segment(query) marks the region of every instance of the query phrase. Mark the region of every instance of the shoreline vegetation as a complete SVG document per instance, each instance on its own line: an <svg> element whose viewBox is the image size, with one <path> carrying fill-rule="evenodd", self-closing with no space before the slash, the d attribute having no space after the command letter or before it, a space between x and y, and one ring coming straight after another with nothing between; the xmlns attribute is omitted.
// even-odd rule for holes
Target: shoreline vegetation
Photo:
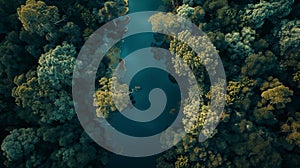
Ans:
<svg viewBox="0 0 300 168"><path fill-rule="evenodd" d="M111 167L118 157L96 144L87 134L79 123L72 98L72 77L77 55L85 42L93 32L106 23L118 17L129 13L147 9L170 12L175 15L189 19L207 35L207 39L190 35L187 31L178 34L193 43L208 40L212 42L222 60L226 75L226 104L218 126L209 139L202 143L198 143L198 135L210 111L210 100L212 96L207 72L203 65L207 58L197 54L185 43L172 37L159 34L152 34L155 41L151 46L166 49L188 64L197 78L198 86L202 90L203 94L198 102L187 101L181 104L176 101L176 107L170 105L169 115L175 117L178 106L184 106L183 125L195 124L192 128L184 126L186 135L178 144L161 154L146 158L142 161L137 158L120 165L127 167L189 168L248 167L300 167L300 2L292 0L148 0L82 0L0 0L0 118L1 134L0 167ZM113 92L112 81L116 81L112 69L122 62L124 72L129 63L123 61L124 45L120 42L109 50L99 66L95 83L95 95L94 104L99 118L109 118L111 114L119 113L113 100ZM147 88L139 84L130 87L118 81L119 100L130 101L135 105L140 103L135 96L144 92ZM149 20L154 30L171 26L174 23L160 24L165 14L152 15ZM181 67L175 58L165 67L177 70ZM177 84L173 75L167 74L167 78L174 88ZM173 144L173 138L161 141L164 145ZM156 56L156 60L165 60L163 56ZM207 51L212 46L203 44ZM128 108L120 102L116 102L123 108ZM170 132L171 136L176 137L176 132ZM196 113L198 118L189 118ZM196 112L195 107L200 107Z"/></svg>

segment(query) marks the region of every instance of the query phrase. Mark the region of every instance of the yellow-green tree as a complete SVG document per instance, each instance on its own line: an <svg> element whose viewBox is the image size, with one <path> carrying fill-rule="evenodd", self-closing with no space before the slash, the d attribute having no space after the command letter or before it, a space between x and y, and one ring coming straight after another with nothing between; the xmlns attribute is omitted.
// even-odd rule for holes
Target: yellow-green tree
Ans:
<svg viewBox="0 0 300 168"><path fill-rule="evenodd" d="M36 33L41 36L43 36L47 34L52 32L55 27L55 23L60 20L59 12L57 7L55 6L48 6L45 2L41 1L31 0L27 0L25 5L21 5L17 10L18 15L21 22L25 30L31 32Z"/></svg>

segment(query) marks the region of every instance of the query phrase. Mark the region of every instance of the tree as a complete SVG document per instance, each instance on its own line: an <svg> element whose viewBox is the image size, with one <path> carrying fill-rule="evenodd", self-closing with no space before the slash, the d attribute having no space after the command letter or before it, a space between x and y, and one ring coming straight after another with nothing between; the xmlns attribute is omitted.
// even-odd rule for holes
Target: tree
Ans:
<svg viewBox="0 0 300 168"><path fill-rule="evenodd" d="M125 3L128 1L119 0L115 0L117 1L107 1L104 3L104 7L100 8L98 12L99 19L99 23L104 23L116 18L120 16L125 15L128 11L129 10L127 6L129 4Z"/></svg>
<svg viewBox="0 0 300 168"><path fill-rule="evenodd" d="M1 150L3 150L5 155L8 159L9 162L17 161L22 159L24 157L31 154L35 149L35 145L39 140L39 139L36 134L36 130L32 129L34 128L30 128L24 129L26 128L22 128L20 129L16 129L10 132L10 135L7 136L3 142L1 146Z"/></svg>
<svg viewBox="0 0 300 168"><path fill-rule="evenodd" d="M248 4L245 9L241 14L240 16L242 21L242 26L246 25L254 28L258 28L262 27L266 20L273 22L288 15L291 11L291 7L294 2L294 0L285 0L273 1L275 0L269 1L265 1L263 0L256 4Z"/></svg>
<svg viewBox="0 0 300 168"><path fill-rule="evenodd" d="M283 20L275 29L273 32L274 36L278 38L279 39L280 51L280 55L284 55L289 51L287 50L293 49L299 47L300 39L299 35L300 33L299 26L300 28L300 21L298 20L293 20L291 21L287 20Z"/></svg>
<svg viewBox="0 0 300 168"><path fill-rule="evenodd" d="M245 60L245 65L242 67L241 72L244 75L251 77L260 77L270 73L274 72L279 69L278 68L277 59L274 54L270 51L266 51L263 55L262 51L257 54L252 54L248 56Z"/></svg>
<svg viewBox="0 0 300 168"><path fill-rule="evenodd" d="M231 58L233 60L238 59L242 59L242 60L254 52L252 46L252 44L255 39L255 37L256 31L252 29L249 27L245 27L240 31L242 32L236 32L228 33L225 35L225 39L228 44L228 45L230 48L228 50L231 55L232 55Z"/></svg>
<svg viewBox="0 0 300 168"><path fill-rule="evenodd" d="M298 112L297 112L292 116L288 117L287 121L281 126L281 130L286 134L286 139L289 143L297 145L299 148L300 146L300 130L299 132L300 126L300 113Z"/></svg>
<svg viewBox="0 0 300 168"><path fill-rule="evenodd" d="M31 32L36 33L41 36L43 36L47 34L49 35L53 31L55 27L55 23L60 20L58 9L56 6L48 6L42 1L31 0L27 0L25 5L21 5L21 7L17 9L17 12L20 20L25 30Z"/></svg>
<svg viewBox="0 0 300 168"><path fill-rule="evenodd" d="M64 43L64 44L60 46L60 45L56 46L56 48L46 53L41 55L39 59L39 65L37 69L37 72L39 84L43 84L48 83L49 86L53 88L59 90L62 88L71 86L73 68L75 64L75 57L77 54L75 47L72 45Z"/></svg>
<svg viewBox="0 0 300 168"><path fill-rule="evenodd" d="M269 77L268 80L263 83L260 88L262 92L261 95L261 101L257 103L257 107L255 109L253 114L254 114L255 119L258 124L262 124L273 125L277 123L278 121L276 114L277 114L276 111L279 110L286 108L286 104L292 101L291 97L293 96L293 91L288 88L288 87L284 86L282 82L280 82L277 78Z"/></svg>
<svg viewBox="0 0 300 168"><path fill-rule="evenodd" d="M184 5L178 7L177 10L177 15L185 18L188 18L192 16L194 12L194 8L189 6L185 4L182 4Z"/></svg>
<svg viewBox="0 0 300 168"><path fill-rule="evenodd" d="M129 99L129 89L127 84L123 84L119 83L118 82L116 77L109 78L102 77L99 81L99 83L101 87L95 92L94 99L94 104L97 108L96 111L96 115L101 118L105 118L109 116L109 114L118 110L120 112L124 110L124 109L128 107Z"/></svg>
<svg viewBox="0 0 300 168"><path fill-rule="evenodd" d="M49 52L42 55L39 60L39 66L36 71L30 71L25 75L23 74L15 78L15 84L18 86L12 89L12 95L16 100L17 105L27 109L27 111L22 111L20 114L22 118L29 121L33 121L39 118L41 122L51 123L55 121L63 122L67 120L70 120L74 117L75 113L73 106L72 100L68 92L71 86L72 76L73 69L76 52L74 46L68 44L64 44L61 46L57 46L54 50L50 50Z"/></svg>

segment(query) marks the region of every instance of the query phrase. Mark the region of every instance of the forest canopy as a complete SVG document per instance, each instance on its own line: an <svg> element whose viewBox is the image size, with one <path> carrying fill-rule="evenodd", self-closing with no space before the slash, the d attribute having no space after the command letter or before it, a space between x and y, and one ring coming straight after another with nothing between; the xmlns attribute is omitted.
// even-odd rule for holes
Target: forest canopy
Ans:
<svg viewBox="0 0 300 168"><path fill-rule="evenodd" d="M203 63L211 61L206 56L196 54L186 43L169 36L155 39L161 44L157 46L168 50L178 58L184 60L196 75L200 86L204 94L198 102L193 101L185 103L183 125L195 123L194 127L184 130L187 134L178 144L156 157L156 167L163 168L238 167L300 167L300 12L300 1L291 0L161 0L166 11L178 16L189 19L206 34L207 38L193 36L187 31L180 32L178 36L186 38L192 43L211 41L214 46L208 44L204 46L209 51L213 46L221 57L226 73L226 105L217 128L207 141L200 143L196 140L210 109L211 93L206 81L207 77ZM72 97L72 77L76 59L81 48L92 33L107 22L130 12L130 0L0 0L0 116L1 134L0 167L105 167L113 154L96 144L82 128L76 114ZM97 109L97 116L105 118L117 111L112 98L111 82L115 80L111 73L111 66L119 62L120 46L117 46L98 67L94 105ZM173 24L160 25L160 21L165 17L163 13L151 16L150 20L153 30L161 30ZM118 96L124 99L129 92L125 84L120 84L122 91ZM174 57L171 67L178 70L180 66ZM190 118L194 113L199 114L199 118ZM168 139L168 144L172 144L173 139ZM141 89L136 87L132 92Z"/></svg>

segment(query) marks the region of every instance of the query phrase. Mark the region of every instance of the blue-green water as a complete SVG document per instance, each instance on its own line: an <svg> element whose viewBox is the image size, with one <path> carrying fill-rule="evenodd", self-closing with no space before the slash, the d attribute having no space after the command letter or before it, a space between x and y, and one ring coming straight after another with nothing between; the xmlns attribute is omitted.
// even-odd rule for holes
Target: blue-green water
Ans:
<svg viewBox="0 0 300 168"><path fill-rule="evenodd" d="M163 4L162 0L128 0L129 2L129 13L139 12L144 11L162 11L163 9Z"/></svg>
<svg viewBox="0 0 300 168"><path fill-rule="evenodd" d="M148 113L146 111L149 107L155 105L150 102L148 97L151 91L156 88L159 88L163 90L167 97L167 102L165 108L157 112L162 113L158 117L151 121L147 122L139 122L128 119L120 113L114 113L109 119L109 123L115 128L119 131L131 136L142 137L154 135L159 133L163 131L172 124L175 119L177 115L173 113L169 113L172 109L176 109L178 112L178 102L180 102L181 95L180 94L180 90L177 84L170 82L167 72L157 68L146 68L136 74L130 83L129 87L133 89L136 85L142 88L142 89L132 94L133 101L135 101L135 107L140 110L140 113ZM157 99L161 99L161 97L157 97Z"/></svg>
<svg viewBox="0 0 300 168"><path fill-rule="evenodd" d="M159 117L152 121L143 123L139 122L131 121L122 115L120 114L114 114L110 119L110 124L120 131L129 135L136 136L148 136L156 134L162 131L172 123L176 116L168 111L177 107L180 100L180 91L177 85L173 83L169 80L167 72L156 68L148 68L139 72L135 75L130 83L129 87L133 89L136 86L140 86L142 89L132 94L132 97L136 108L142 111L146 109L151 105L148 98L150 91L155 88L159 88L163 90L167 98L167 103L163 113ZM145 33L141 34L137 34L124 39L121 51L121 57L125 58L133 52L140 49L150 47L152 42L154 42L153 33ZM107 167L111 168L120 167L155 167L156 164L155 159L159 156L155 156L140 158L133 158L116 155L114 155L110 160ZM129 0L129 13L145 11L154 11L161 10L162 2L161 0ZM141 63L142 59L130 59L126 64L127 71L130 71L130 66L134 66ZM153 57L150 53L148 57ZM130 27L128 27L129 31Z"/></svg>

